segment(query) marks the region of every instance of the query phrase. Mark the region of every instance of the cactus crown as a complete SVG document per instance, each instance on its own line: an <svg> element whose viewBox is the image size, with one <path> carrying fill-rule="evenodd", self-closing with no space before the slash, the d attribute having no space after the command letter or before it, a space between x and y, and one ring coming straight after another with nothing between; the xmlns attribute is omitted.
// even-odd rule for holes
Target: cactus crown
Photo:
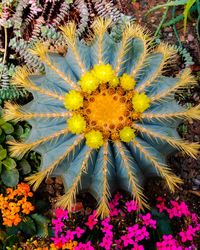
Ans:
<svg viewBox="0 0 200 250"><path fill-rule="evenodd" d="M151 39L146 31L137 24L128 24L124 29L121 41L117 43L113 41L107 33L107 29L111 24L110 20L97 19L93 27L95 35L92 45L85 45L77 39L75 24L71 23L61 28L65 36L68 47L67 53L65 57L49 53L42 44L37 44L31 53L38 56L45 65L46 76L34 76L24 67L18 70L14 78L13 83L23 86L33 93L34 100L25 106L21 107L7 103L4 116L6 120L29 120L32 127L31 135L25 143L10 141L10 149L13 156L19 156L33 149L41 153L43 159L40 171L27 179L34 189L38 188L43 179L51 173L62 176L65 187L66 193L58 202L58 206L70 208L75 201L77 192L83 190L89 190L99 202L98 211L103 217L109 215L109 197L119 187L132 193L141 209L147 205L141 186L145 177L158 175L164 178L171 191L182 181L173 174L166 164L166 155L174 149L179 149L191 156L195 157L199 148L199 144L186 142L181 139L175 129L182 118L200 118L200 110L199 106L186 110L176 103L172 94L182 88L196 83L188 69L175 78L165 77L162 74L168 62L174 58L175 52L174 48L165 44L161 44L156 48L151 47Z"/></svg>

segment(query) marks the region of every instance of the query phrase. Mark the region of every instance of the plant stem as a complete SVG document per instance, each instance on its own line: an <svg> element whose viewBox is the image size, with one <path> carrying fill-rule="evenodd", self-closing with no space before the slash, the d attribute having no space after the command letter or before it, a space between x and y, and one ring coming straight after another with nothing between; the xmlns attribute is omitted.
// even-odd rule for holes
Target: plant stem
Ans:
<svg viewBox="0 0 200 250"><path fill-rule="evenodd" d="M4 27L4 35L5 39L4 54L2 64L5 65L6 61L7 52L8 38L7 29L8 28ZM0 76L0 80L1 80L4 69L3 71L3 68Z"/></svg>

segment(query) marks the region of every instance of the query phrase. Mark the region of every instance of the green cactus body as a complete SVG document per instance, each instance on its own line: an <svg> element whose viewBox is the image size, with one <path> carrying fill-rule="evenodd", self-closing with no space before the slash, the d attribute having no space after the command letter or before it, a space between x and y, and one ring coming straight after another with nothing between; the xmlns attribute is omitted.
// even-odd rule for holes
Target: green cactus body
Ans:
<svg viewBox="0 0 200 250"><path fill-rule="evenodd" d="M139 26L135 24L130 24L125 27L121 40L118 44L112 40L106 31L111 22L98 19L94 26L95 39L91 45L85 45L77 39L75 26L72 22L62 29L66 38L68 49L65 58L57 54L48 53L47 49L41 44L37 44L32 53L39 56L41 60L45 65L45 75L39 76L31 75L26 68L22 68L16 73L13 82L28 89L34 96L33 101L21 107L7 103L4 118L8 120L28 120L32 127L32 131L28 139L24 142L10 142L10 149L13 156L18 156L34 149L42 155L42 161L40 171L34 175L27 178L36 190L44 178L51 174L61 176L65 187L66 194L59 200L58 205L70 209L75 201L77 192L88 190L99 202L98 213L106 217L109 213L109 197L116 189L121 188L131 193L141 207L148 206L142 191L142 184L146 177L155 176L160 176L165 179L171 191L182 181L173 174L166 164L166 156L175 149L179 149L191 156L195 157L200 145L183 141L176 131L177 126L183 118L192 118L199 119L200 115L199 106L186 110L177 104L172 94L179 89L196 82L187 69L175 78L162 76L162 72L167 63L171 60L175 53L173 48L162 43L156 48L150 49L151 40L145 31Z"/></svg>

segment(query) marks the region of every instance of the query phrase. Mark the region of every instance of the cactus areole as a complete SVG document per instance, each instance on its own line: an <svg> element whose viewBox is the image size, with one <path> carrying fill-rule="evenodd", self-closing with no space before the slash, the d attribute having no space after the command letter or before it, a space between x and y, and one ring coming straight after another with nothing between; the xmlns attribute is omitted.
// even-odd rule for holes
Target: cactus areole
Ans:
<svg viewBox="0 0 200 250"><path fill-rule="evenodd" d="M162 76L163 71L176 53L173 47L162 43L156 48L151 48L151 39L143 28L135 24L128 24L123 31L122 38L119 43L114 42L107 33L107 29L111 23L109 20L97 19L93 28L95 36L93 43L89 45L83 44L76 36L75 24L71 23L61 28L65 36L68 49L65 57L51 53L39 42L31 52L39 57L45 66L46 74L41 76L32 75L24 66L16 72L13 82L28 89L33 94L34 100L21 107L7 102L4 117L8 120L28 120L32 127L32 131L26 142L9 142L12 155L19 156L31 150L36 150L43 156L40 171L27 179L34 189L38 188L43 179L52 174L62 177L66 193L58 200L58 205L70 209L75 201L77 192L88 191L98 200L98 213L104 217L109 215L109 199L112 193L120 188L131 193L141 208L148 206L142 191L142 185L145 178L153 176L159 176L163 178L171 191L181 182L166 165L166 156L176 148L195 158L200 145L182 140L176 130L179 123L186 118L199 119L199 106L187 110L177 104L174 98L174 92L191 84L196 84L188 68L175 78Z"/></svg>

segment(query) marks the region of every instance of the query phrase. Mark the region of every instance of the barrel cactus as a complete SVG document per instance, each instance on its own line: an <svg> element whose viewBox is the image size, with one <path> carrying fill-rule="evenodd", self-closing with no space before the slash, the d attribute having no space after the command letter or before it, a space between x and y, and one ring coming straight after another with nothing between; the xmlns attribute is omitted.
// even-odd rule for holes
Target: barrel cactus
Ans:
<svg viewBox="0 0 200 250"><path fill-rule="evenodd" d="M66 26L61 28L65 36L68 47L66 57L53 53L49 53L43 44L38 43L32 51L33 54L38 56L45 65L46 74L41 76L33 75L24 66L16 72L13 82L28 89L33 95L33 101L21 107L15 104L7 103L4 116L5 120L28 120L33 129L26 142L9 142L12 156L21 156L29 150L35 150L43 156L40 171L27 179L34 189L38 188L42 181L51 174L62 177L66 193L58 200L58 206L66 207L70 210L76 198L76 194L81 191L89 191L98 201L97 213L104 217L109 214L109 199L112 193L119 188L131 193L141 209L148 206L142 187L145 177L158 176L163 178L171 191L182 181L168 168L165 157L175 149L181 150L189 156L195 157L200 145L182 140L176 130L179 123L186 118L200 119L200 106L194 107L188 110L178 105L174 98L175 91L196 83L188 68L175 78L162 75L167 65L175 56L176 52L173 47L162 43L157 48L152 48L152 39L144 29L136 24L127 24L123 32L121 42L115 43L106 32L111 23L109 20L97 19L93 27L95 36L93 43L89 45L83 44L76 36L76 28L74 23L70 23Z"/></svg>

